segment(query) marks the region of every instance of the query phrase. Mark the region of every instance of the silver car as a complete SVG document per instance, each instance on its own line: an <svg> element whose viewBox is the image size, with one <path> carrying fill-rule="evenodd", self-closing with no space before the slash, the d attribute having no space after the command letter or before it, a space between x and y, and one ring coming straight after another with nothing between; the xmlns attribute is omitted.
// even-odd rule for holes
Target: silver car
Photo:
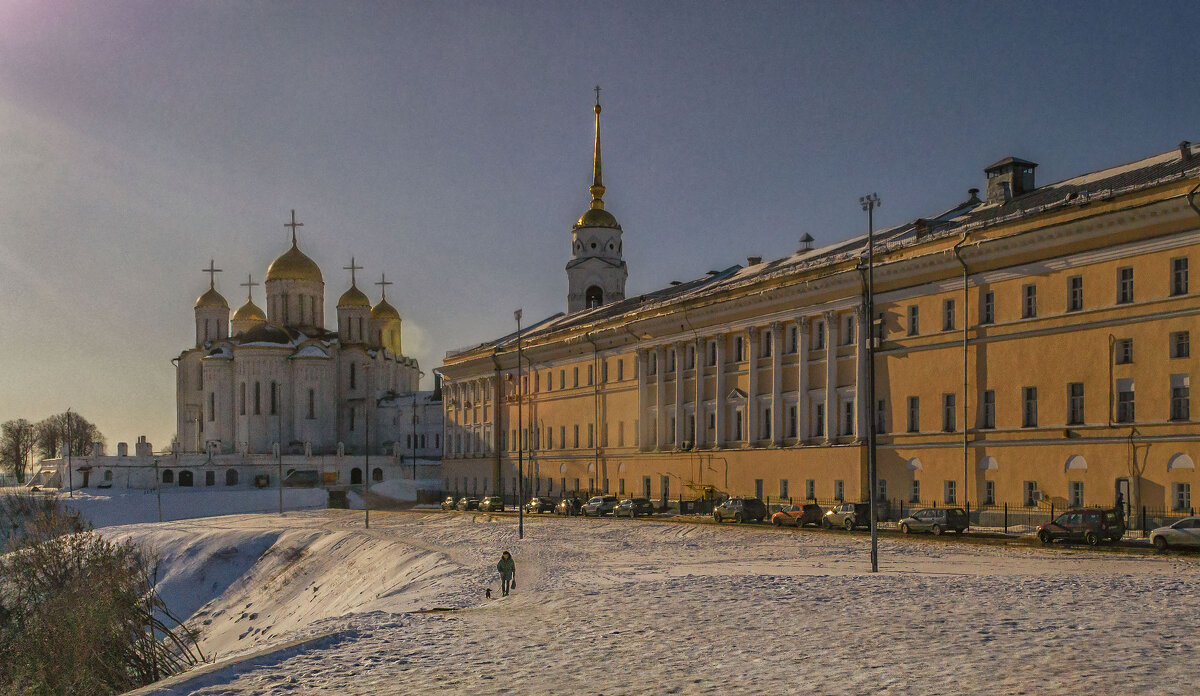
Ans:
<svg viewBox="0 0 1200 696"><path fill-rule="evenodd" d="M1159 551L1164 551L1171 547L1200 547L1200 517L1189 517L1178 521L1171 525L1158 528L1152 531L1150 535L1151 542Z"/></svg>

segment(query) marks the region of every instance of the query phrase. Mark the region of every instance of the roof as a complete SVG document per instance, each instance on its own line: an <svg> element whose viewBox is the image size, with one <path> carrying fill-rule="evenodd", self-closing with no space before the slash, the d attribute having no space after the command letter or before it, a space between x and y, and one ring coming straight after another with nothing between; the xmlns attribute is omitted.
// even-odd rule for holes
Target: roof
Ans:
<svg viewBox="0 0 1200 696"><path fill-rule="evenodd" d="M957 235L968 231L1121 195L1200 174L1200 146L1189 146L1190 158L1184 159L1179 148L1144 159L1039 187L999 204L982 202L975 196L931 218L922 218L874 233L876 253L916 244L920 240ZM866 254L866 235L860 235L816 249L797 252L786 257L747 267L733 266L721 271L710 271L702 277L592 309L548 317L522 331L522 340L531 341L550 333L595 324L633 312L715 294L775 277L858 259ZM515 346L516 334L512 333L496 339L446 353L447 358ZM1009 163L1029 165L1034 164L1017 158L1005 158L988 169Z"/></svg>

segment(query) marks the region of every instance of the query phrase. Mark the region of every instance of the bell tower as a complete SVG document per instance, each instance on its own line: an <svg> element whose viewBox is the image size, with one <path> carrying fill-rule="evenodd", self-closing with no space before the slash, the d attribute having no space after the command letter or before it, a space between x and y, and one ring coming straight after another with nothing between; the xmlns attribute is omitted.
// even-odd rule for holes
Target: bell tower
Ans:
<svg viewBox="0 0 1200 696"><path fill-rule="evenodd" d="M596 87L593 181L590 190L592 198L589 209L578 219L572 230L572 258L565 267L568 277L568 312L571 313L600 306L624 299L627 270L622 247L622 230L615 217L604 208L603 195L606 189L603 184L600 133L600 87Z"/></svg>

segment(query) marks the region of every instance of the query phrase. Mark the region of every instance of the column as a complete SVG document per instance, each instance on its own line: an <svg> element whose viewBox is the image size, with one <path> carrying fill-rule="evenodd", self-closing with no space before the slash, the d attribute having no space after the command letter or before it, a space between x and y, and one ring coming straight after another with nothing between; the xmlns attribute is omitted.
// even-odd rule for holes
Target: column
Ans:
<svg viewBox="0 0 1200 696"><path fill-rule="evenodd" d="M697 338L694 342L695 388L694 431L694 447L698 448L705 443L705 432L706 420L703 413L704 375L705 354L703 350L704 341Z"/></svg>
<svg viewBox="0 0 1200 696"><path fill-rule="evenodd" d="M806 317L799 317L797 321L798 331L798 343L797 347L798 365L797 398L797 427L797 443L803 443L809 436L810 426L809 409L808 357L810 341L810 320Z"/></svg>
<svg viewBox="0 0 1200 696"><path fill-rule="evenodd" d="M770 325L771 333L771 364L772 376L771 407L771 424L772 444L777 447L783 443L783 425L782 376L783 328L781 322L774 322Z"/></svg>
<svg viewBox="0 0 1200 696"><path fill-rule="evenodd" d="M656 402L657 406L655 428L655 451L661 451L665 440L666 426L666 410L664 374L666 366L665 357L665 347L660 345L654 348L656 364Z"/></svg>
<svg viewBox="0 0 1200 696"><path fill-rule="evenodd" d="M760 426L757 405L757 364L760 352L761 340L757 329L752 328L747 331L748 384L747 391L745 420L745 438L747 446L752 446L759 438L760 434L759 430Z"/></svg>
<svg viewBox="0 0 1200 696"><path fill-rule="evenodd" d="M647 351L639 348L636 352L637 365L635 369L638 382L638 429L637 438L639 451L648 451L647 429L649 406L646 393L647 371ZM560 443L560 448L566 445L564 443Z"/></svg>
<svg viewBox="0 0 1200 696"><path fill-rule="evenodd" d="M726 417L725 400L726 396L725 361L726 340L724 335L718 333L714 338L716 342L716 353L714 407L715 419L714 447L721 447L725 439Z"/></svg>
<svg viewBox="0 0 1200 696"><path fill-rule="evenodd" d="M826 345L826 364L827 374L826 378L825 433L825 443L831 442L836 439L838 431L837 392L837 344L838 338L837 315L835 311L824 311L823 316L825 325Z"/></svg>
<svg viewBox="0 0 1200 696"><path fill-rule="evenodd" d="M682 447L686 435L685 422L686 411L683 404L684 392L685 342L678 342L674 345L675 355L675 401L674 405L675 423L674 441L676 449Z"/></svg>
<svg viewBox="0 0 1200 696"><path fill-rule="evenodd" d="M856 411L856 440L861 441L865 438L868 431L868 419L872 411L869 394L867 392L867 343L870 323L865 318L865 305L859 305L856 311Z"/></svg>

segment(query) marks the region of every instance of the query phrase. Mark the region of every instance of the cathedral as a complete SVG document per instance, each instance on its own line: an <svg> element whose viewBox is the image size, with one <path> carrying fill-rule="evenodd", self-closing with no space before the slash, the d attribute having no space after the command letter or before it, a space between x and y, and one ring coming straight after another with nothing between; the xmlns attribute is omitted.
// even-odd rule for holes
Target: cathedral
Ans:
<svg viewBox="0 0 1200 696"><path fill-rule="evenodd" d="M287 225L292 231L291 247L271 263L265 274L266 312L253 302L253 279L246 280L247 300L231 316L229 303L216 288L215 275L221 271L209 262L209 288L195 301L195 343L174 359L177 369L177 440L181 452L263 454L280 447L282 454L400 454L420 444L422 450L440 449L440 419L436 430L412 432L420 415L414 412L401 419L398 409L429 400L432 395L419 392L420 369L416 360L402 354L402 317L386 299L387 277L380 277L380 298L374 305L357 286L356 272L362 268L350 260L350 286L336 303L337 330L325 328L325 283L320 267L298 247L295 212Z"/></svg>

